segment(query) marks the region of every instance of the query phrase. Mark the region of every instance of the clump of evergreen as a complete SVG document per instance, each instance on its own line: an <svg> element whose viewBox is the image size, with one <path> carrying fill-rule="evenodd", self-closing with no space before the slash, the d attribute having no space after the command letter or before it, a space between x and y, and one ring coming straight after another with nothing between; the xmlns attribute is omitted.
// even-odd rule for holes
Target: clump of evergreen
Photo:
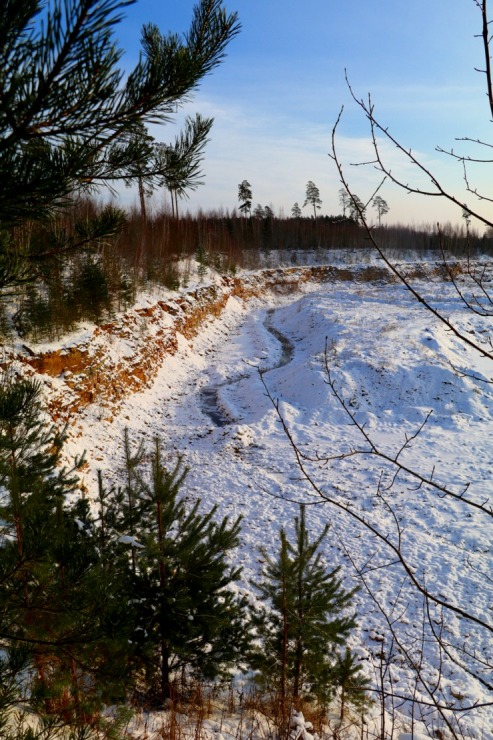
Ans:
<svg viewBox="0 0 493 740"><path fill-rule="evenodd" d="M72 501L76 486L75 470L67 471L59 466L64 436L46 423L42 414L40 385L32 380L13 380L8 376L0 386L0 645L2 655L0 670L0 708L7 708L22 699L41 717L58 717L58 721L71 725L86 725L96 718L102 701L123 696L117 689L124 671L108 626L111 622L114 631L124 633L127 616L118 598L113 569L105 568L90 517L88 503L82 498Z"/></svg>
<svg viewBox="0 0 493 740"><path fill-rule="evenodd" d="M0 506L0 724L19 700L31 708L42 726L101 727L103 703L126 702L132 689L139 686L148 701L161 705L183 692L188 679L216 679L244 658L249 638L246 604L231 588L240 571L228 561L238 541L241 520L215 520L216 507L202 515L199 501L189 507L180 493L187 471L180 458L169 470L163 463L162 444L156 439L146 469L143 443L134 450L125 436L126 483L120 490L107 489L100 473L96 515L92 514L87 500L77 490L77 477L58 466L64 438L44 422L40 399L40 385L30 380L14 381L7 379L0 388Z"/></svg>
<svg viewBox="0 0 493 740"><path fill-rule="evenodd" d="M142 471L141 456L143 448L132 454L126 438L127 486L120 494L122 516L119 526L129 550L128 599L134 606L134 627L132 640L145 673L146 692L154 702L161 704L183 692L188 678L214 679L221 675L226 668L237 665L246 653L248 642L246 600L237 596L230 586L239 578L240 569L229 563L229 554L237 546L240 529L240 518L231 523L226 517L219 521L214 520L217 507L204 514L200 512L200 500L189 507L179 493L188 472L180 458L169 468L164 465L161 441L155 439L148 472Z"/></svg>
<svg viewBox="0 0 493 740"><path fill-rule="evenodd" d="M355 624L355 615L347 615L356 589L348 591L343 588L338 567L331 570L324 565L320 548L328 533L329 524L315 540L310 541L306 525L305 506L300 506L300 516L295 518L295 540L291 543L284 529L280 529L280 546L277 556L271 557L265 550L261 550L265 563L262 582L256 585L264 602L264 608L253 617L258 637L258 646L252 653L251 664L258 672L258 680L265 689L274 691L279 698L281 717L287 718L291 706L299 707L304 699L314 699L324 706L343 687L345 704L356 698L361 699L366 683L354 658L347 647L342 657L338 648L346 646L347 639Z"/></svg>
<svg viewBox="0 0 493 740"><path fill-rule="evenodd" d="M230 562L240 534L240 520L216 519L217 506L202 514L199 500L190 505L181 494L187 471L180 458L167 466L159 438L148 451L143 442L133 448L126 433L124 443L126 481L119 489L107 488L100 472L95 514L77 488L76 473L59 467L64 437L43 420L40 385L31 380L13 380L7 377L0 386L0 730L7 736L7 716L20 700L33 710L42 727L99 731L104 724L101 711L104 703L125 703L132 694L157 707L186 694L190 682L220 678L231 668L238 668L248 653L264 687L275 688L280 699L281 718L288 719L290 708L311 697L324 707L337 690L340 694L341 720L348 702L361 709L366 702L366 678L345 642L356 621L348 612L354 591L344 591L336 569L326 570L319 551L329 526L311 543L306 526L304 506L295 522L296 539L292 543L281 528L280 549L276 558L262 551L267 563L259 590L268 607L251 617L245 600L233 590L241 570ZM259 648L251 647L251 624L257 627Z"/></svg>

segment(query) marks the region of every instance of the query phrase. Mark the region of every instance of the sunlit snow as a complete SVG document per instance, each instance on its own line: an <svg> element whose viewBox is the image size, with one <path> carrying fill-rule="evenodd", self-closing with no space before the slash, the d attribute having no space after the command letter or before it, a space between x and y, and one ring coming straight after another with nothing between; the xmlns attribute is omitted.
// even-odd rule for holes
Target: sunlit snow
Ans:
<svg viewBox="0 0 493 740"><path fill-rule="evenodd" d="M359 626L351 641L376 686L382 661L389 661L384 687L401 697L414 693L425 701L432 701L408 664L424 655L422 679L431 688L441 672L441 688L433 698L452 707L467 709L492 699L484 684L492 681L485 663L493 659L493 646L485 631L445 608L450 603L492 624L493 592L491 577L491 515L459 498L467 486L467 498L480 506L491 499L493 387L483 380L493 378L493 367L472 350L467 350L399 284L349 281L306 285L288 295L270 294L244 302L231 297L222 315L207 322L193 342L181 337L177 354L164 358L154 385L127 398L111 422L101 421L90 407L77 421L77 434L70 434L66 452L70 456L86 450L89 467L83 476L90 490L96 490L96 469L101 468L109 479L118 482L117 465L123 466L122 434L128 427L131 439L162 437L171 463L181 453L190 469L183 492L191 504L200 497L204 511L218 504L218 516L243 517L241 543L236 557L244 569L238 589L256 600L253 585L261 569L258 546L275 551L281 525L291 533L299 502L307 503L307 524L315 536L328 520L332 525L324 555L329 566L341 565L346 587L362 586L356 598ZM423 602L384 541L351 515L352 509L392 543L399 542L413 574L446 606L432 608L431 619L449 649L474 670L477 679L445 657L424 626ZM390 458L403 448L399 461L450 488L457 497L442 496L402 474L393 479L394 469L373 454L347 455L370 447L334 396L326 370L357 423ZM483 337L489 320L468 313L451 289L437 279L418 284L462 330ZM465 736L493 739L493 707L455 713ZM294 444L311 458L306 467L320 493L304 481L273 402L277 404ZM389 640L386 620L392 621L398 642ZM420 435L405 445L432 411ZM404 702L398 711L409 717L410 706ZM368 591L356 575L363 570ZM482 382L468 376L473 370Z"/></svg>

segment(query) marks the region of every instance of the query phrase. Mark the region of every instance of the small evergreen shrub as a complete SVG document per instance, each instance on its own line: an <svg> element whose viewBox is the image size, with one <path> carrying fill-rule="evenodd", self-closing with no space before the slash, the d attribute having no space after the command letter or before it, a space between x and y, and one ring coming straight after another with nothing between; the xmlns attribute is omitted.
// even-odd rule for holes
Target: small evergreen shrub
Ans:
<svg viewBox="0 0 493 740"><path fill-rule="evenodd" d="M305 506L300 506L300 516L295 519L295 537L293 543L289 540L284 529L280 529L280 546L276 557L271 557L265 550L261 551L266 562L261 583L257 587L264 602L264 608L253 617L259 639L257 648L251 653L251 666L258 671L258 680L266 690L273 690L278 695L281 713L284 717L291 706L298 707L303 700L314 699L324 705L344 686L345 700L351 701L353 681L357 676L358 696L362 694L365 684L346 644L348 636L355 625L355 615L347 615L355 590L345 591L338 576L339 568L327 569L323 563L320 548L328 533L329 524L315 540L310 541L305 518ZM346 649L342 658L338 652L341 646Z"/></svg>

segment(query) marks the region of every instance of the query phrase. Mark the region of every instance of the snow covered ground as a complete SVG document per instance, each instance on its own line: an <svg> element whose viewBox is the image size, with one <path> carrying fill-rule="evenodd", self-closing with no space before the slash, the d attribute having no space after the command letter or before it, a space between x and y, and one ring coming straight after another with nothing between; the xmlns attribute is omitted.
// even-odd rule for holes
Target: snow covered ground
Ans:
<svg viewBox="0 0 493 740"><path fill-rule="evenodd" d="M325 554L328 566L341 565L346 587L361 585L356 601L359 627L351 640L376 688L394 695L394 707L404 719L399 731L417 738L426 731L423 723L412 724L412 716L425 720L428 734L444 729L432 704L449 705L448 720L467 737L493 739L493 707L480 707L491 700L493 649L492 633L446 608L449 603L492 625L493 621L492 516L459 498L468 483L467 499L480 505L491 498L492 471L493 386L482 381L493 378L493 368L473 350L467 350L398 283L347 281L305 285L302 290L285 295L271 293L245 302L231 297L220 318L211 319L191 342L180 336L177 354L165 357L153 386L130 396L110 422L101 420L90 407L77 420L78 435L70 435L66 451L71 456L85 448L89 465L84 482L94 491L97 467L117 481L125 426L136 440L158 436L166 442L170 459L181 453L190 468L184 492L192 502L199 497L205 510L219 503L218 515L243 516L242 541L237 555L244 572L238 588L256 599L254 583L261 569L260 546L276 550L280 525L290 531L300 502L306 502L308 526L315 536L328 520L332 525ZM332 392L324 365L325 346L332 379L357 423L391 457L433 412L421 433L402 453L403 462L451 488L459 497L443 496L402 474L393 479L394 469L374 455L343 455L368 446ZM469 313L446 284L437 279L419 282L419 288L470 336L482 341L491 329L489 320ZM423 601L380 533L401 550L415 578L443 603L428 614L442 645L431 634ZM279 409L297 447L318 461L306 463L318 491L302 480L295 454L261 379L274 399L279 399ZM420 708L406 700L408 696L424 701ZM369 521L377 535L352 515ZM366 589L356 571L364 572ZM480 380L467 376L473 369Z"/></svg>

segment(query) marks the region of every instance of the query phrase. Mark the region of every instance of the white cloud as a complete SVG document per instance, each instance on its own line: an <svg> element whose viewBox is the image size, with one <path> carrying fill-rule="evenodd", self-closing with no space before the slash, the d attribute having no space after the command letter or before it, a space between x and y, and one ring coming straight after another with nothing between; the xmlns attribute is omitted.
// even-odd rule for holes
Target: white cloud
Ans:
<svg viewBox="0 0 493 740"><path fill-rule="evenodd" d="M289 214L294 201L303 204L307 180L313 180L318 186L323 204L321 213L334 214L339 213L338 191L341 185L336 168L330 157L333 120L309 125L299 119L282 114L266 115L264 110L233 100L231 104L202 97L185 106L179 113L177 127L184 116L199 110L203 115L215 117L215 121L204 162L205 185L199 188L182 207L193 211L200 207L206 210L222 208L231 210L237 206L237 185L245 178L252 184L254 203L269 204L278 212ZM352 188L364 200L370 197L381 179L381 174L372 165L353 167L354 163L371 162L375 157L367 124L362 114L356 126L351 112L347 127L344 116L337 134L337 150ZM461 220L461 215L442 198L410 197L406 192L386 183L381 192L390 205L389 221L419 224ZM464 202L473 203L465 194L460 166L451 159L432 150L428 152L417 150L413 152L419 161L433 173ZM383 139L378 143L384 162L402 181L429 190L429 183L419 170L388 141ZM162 128L154 127L151 131L158 140L171 140L175 132L173 125ZM358 133L349 135L347 129Z"/></svg>

